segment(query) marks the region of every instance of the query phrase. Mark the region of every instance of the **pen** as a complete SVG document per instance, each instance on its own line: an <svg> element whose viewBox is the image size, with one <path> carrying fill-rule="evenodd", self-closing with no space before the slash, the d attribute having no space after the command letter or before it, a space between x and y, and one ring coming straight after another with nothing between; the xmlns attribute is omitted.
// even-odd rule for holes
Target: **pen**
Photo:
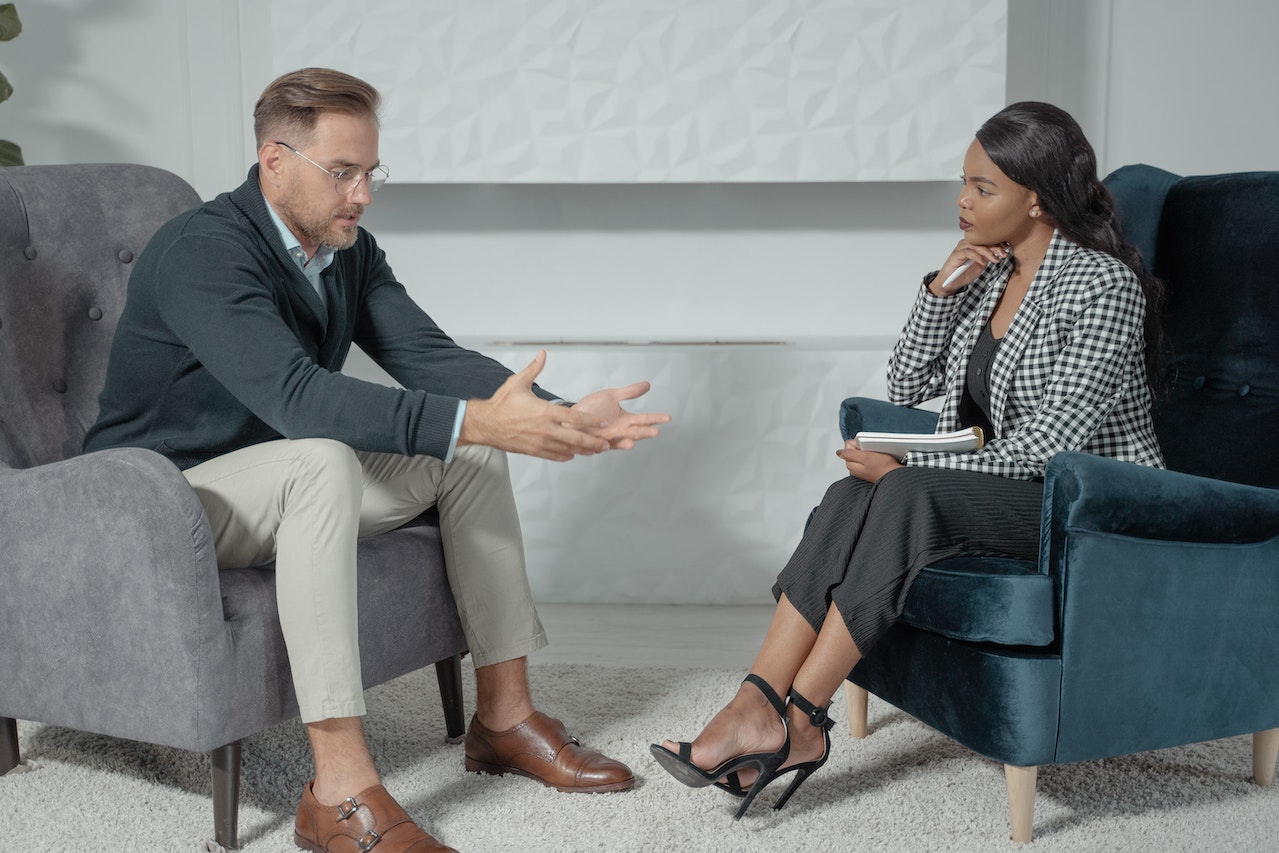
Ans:
<svg viewBox="0 0 1279 853"><path fill-rule="evenodd" d="M943 291L948 289L959 277L973 265L975 259L970 259L962 264L949 275L942 283L940 287Z"/></svg>

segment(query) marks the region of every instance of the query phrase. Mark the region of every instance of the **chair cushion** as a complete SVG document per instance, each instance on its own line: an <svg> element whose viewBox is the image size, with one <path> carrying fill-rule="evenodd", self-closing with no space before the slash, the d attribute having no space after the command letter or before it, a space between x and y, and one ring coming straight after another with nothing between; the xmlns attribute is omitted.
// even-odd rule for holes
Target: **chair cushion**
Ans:
<svg viewBox="0 0 1279 853"><path fill-rule="evenodd" d="M1055 636L1052 578L1041 572L1035 561L988 557L984 558L953 558L923 569L908 594L902 621L914 627L958 640L1016 646L1044 647L1052 644Z"/></svg>

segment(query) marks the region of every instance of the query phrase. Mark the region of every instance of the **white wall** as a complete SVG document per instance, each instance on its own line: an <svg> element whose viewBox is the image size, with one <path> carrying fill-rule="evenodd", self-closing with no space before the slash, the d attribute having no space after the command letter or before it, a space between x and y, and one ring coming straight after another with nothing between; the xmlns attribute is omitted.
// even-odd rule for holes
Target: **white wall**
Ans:
<svg viewBox="0 0 1279 853"><path fill-rule="evenodd" d="M1109 121L1104 141L1111 165L1144 161L1183 175L1279 169L1279 115L1275 90L1279 77L1279 54L1275 44L1279 29L1279 5L1270 0L1223 0L1209 3L1198 0L1115 0L1108 98Z"/></svg>
<svg viewBox="0 0 1279 853"><path fill-rule="evenodd" d="M644 186L398 186L390 184L365 221L379 234L413 292L455 335L473 340L521 338L816 337L881 334L900 323L918 272L936 265L954 239L953 187L944 183ZM15 97L0 107L0 135L19 141L31 163L135 160L168 168L188 178L206 198L239 182L252 152L246 107L271 77L269 4L238 0L30 0L18 3L26 32L0 48L0 63L16 85ZM1151 0L1010 0L1008 97L1051 99L1076 113L1098 148L1103 171L1138 160L1185 173L1276 168L1272 141L1279 133L1279 111L1268 108L1268 83L1279 77L1279 57L1264 41L1279 28L1279 6L1264 0L1226 0L1213 4Z"/></svg>
<svg viewBox="0 0 1279 853"><path fill-rule="evenodd" d="M637 186L392 185L382 192L366 218L415 296L448 330L471 343L605 337L640 340L687 338L843 339L857 345L896 334L921 272L936 266L954 240L954 186L944 183ZM0 136L21 143L30 163L133 161L162 166L186 177L206 198L239 182L253 153L245 112L271 75L269 3L242 0L17 0L26 31L14 42L0 44L0 66L15 84L15 97L0 106ZM1279 28L1279 5L1266 0L1077 0L1009 0L1008 98L1052 100L1075 113L1097 147L1102 171L1140 160L1185 174L1278 168L1279 112L1271 106L1279 56L1267 42ZM755 467L746 488L761 490L757 507L711 507L725 563L739 568L726 600L754 594L763 601L784 540L762 557L758 542L731 551L742 512L785 511L763 497L774 473ZM651 404L686 416L660 442L635 452L676 457L716 438L717 419L658 387ZM534 484L529 470L518 471L522 501L543 494L552 479L586 508L610 489L606 472L644 463L620 458L595 468L565 466ZM581 566L533 566L538 594L565 600L584 587L606 597L609 589L644 591L643 582L574 584L571 572L600 570L579 552L561 560ZM567 350L559 360L553 350L548 386L578 394L635 360L620 355L607 365ZM784 403L809 406L811 423L835 426L831 400L817 394ZM658 531L628 536L626 552L642 563ZM691 491L656 484L640 500L668 500ZM664 572L679 572L677 551L661 553ZM806 445L795 456L805 467L820 454ZM864 389L865 375L849 376L848 391ZM511 361L524 358L520 348L497 348ZM798 519L811 501L796 497ZM688 600L718 594L708 587Z"/></svg>
<svg viewBox="0 0 1279 853"><path fill-rule="evenodd" d="M185 8L183 4L153 0L94 2L87 0L16 1L24 31L14 40L0 45L0 65L15 88L12 99L0 105L0 135L21 145L27 163L106 162L137 161L172 170L190 180L193 176Z"/></svg>
<svg viewBox="0 0 1279 853"><path fill-rule="evenodd" d="M405 281L448 329L467 339L611 337L626 338L878 335L899 324L918 273L936 265L955 238L953 187L944 183L644 186L392 185L372 205L366 223L379 234ZM0 46L0 63L16 85L15 97L0 107L0 134L21 143L31 163L135 160L168 168L188 178L206 198L240 180L252 152L245 112L271 74L269 4L238 0L29 0L17 3L27 28L17 40ZM1279 5L1265 0L1227 0L1212 4L1158 0L1010 0L1008 97L1052 99L1076 113L1098 147L1103 170L1138 160L1186 173L1275 168L1279 112L1269 107L1269 82L1279 78L1279 57L1264 41L1279 28Z"/></svg>

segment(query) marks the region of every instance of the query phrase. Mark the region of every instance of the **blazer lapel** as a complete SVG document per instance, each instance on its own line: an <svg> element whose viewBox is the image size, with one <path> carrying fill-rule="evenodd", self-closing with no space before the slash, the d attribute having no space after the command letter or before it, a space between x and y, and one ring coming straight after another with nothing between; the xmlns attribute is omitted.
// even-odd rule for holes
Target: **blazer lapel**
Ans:
<svg viewBox="0 0 1279 853"><path fill-rule="evenodd" d="M980 332L992 314L1007 280L1008 269L1002 268L1011 262L1001 260L1000 267L987 270L970 288L980 286L985 288L976 307L963 310L952 332L951 347L947 362L945 382L948 391L940 413L938 430L955 429L958 425L959 403L966 383L968 366Z"/></svg>
<svg viewBox="0 0 1279 853"><path fill-rule="evenodd" d="M1070 249L1070 243L1059 231L1055 231L1045 256L995 355L991 368L991 419L1000 435L1005 431L1005 411L1012 378L1020 365L1028 345L1041 331L1040 326L1046 310L1055 277ZM990 313L995 309L992 303Z"/></svg>

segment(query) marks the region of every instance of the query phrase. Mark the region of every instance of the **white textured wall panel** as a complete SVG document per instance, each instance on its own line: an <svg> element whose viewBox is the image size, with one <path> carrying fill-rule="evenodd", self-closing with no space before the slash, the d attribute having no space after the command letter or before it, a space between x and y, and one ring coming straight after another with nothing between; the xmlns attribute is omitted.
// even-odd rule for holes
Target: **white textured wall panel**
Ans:
<svg viewBox="0 0 1279 853"><path fill-rule="evenodd" d="M885 369L892 341L865 339L860 341L774 345L550 346L540 385L569 398L647 378L654 385L649 395L627 407L635 411L667 411L674 417L661 436L629 451L614 451L561 464L512 454L511 473L524 536L530 580L537 601L553 602L680 603L768 603L773 580L797 544L809 511L819 502L828 485L848 473L834 453L842 444L837 423L839 404L846 396L886 397ZM498 345L464 341L518 371L536 353L537 345ZM361 356L348 363L349 374L379 380L373 364Z"/></svg>
<svg viewBox="0 0 1279 853"><path fill-rule="evenodd" d="M537 600L560 602L686 603L767 603L772 583L799 540L805 520L831 483L848 473L834 451L843 445L836 423L840 400L853 395L884 397L887 351L784 346L551 348L542 384L558 393L573 395L648 378L654 389L630 409L668 411L674 417L661 436L629 451L617 451L560 464L513 455L510 466L526 545L530 580ZM513 369L523 368L532 354L531 348L486 350Z"/></svg>
<svg viewBox="0 0 1279 853"><path fill-rule="evenodd" d="M371 81L384 93L382 156L398 182L646 182L940 180L957 177L964 149L980 123L1004 105L1007 0L271 0L275 72L313 65L341 68Z"/></svg>

